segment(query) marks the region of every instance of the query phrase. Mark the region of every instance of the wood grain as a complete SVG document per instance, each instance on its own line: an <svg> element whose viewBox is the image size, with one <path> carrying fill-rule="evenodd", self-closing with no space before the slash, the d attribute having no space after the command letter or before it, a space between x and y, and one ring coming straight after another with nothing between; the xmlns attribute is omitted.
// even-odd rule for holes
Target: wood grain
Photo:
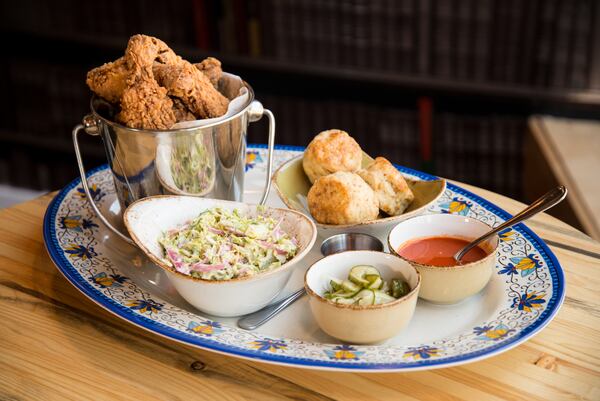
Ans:
<svg viewBox="0 0 600 401"><path fill-rule="evenodd" d="M289 399L300 400L356 399L367 400L543 400L566 399L600 400L600 259L559 247L566 246L600 254L600 244L573 228L547 215L537 216L529 224L539 235L559 245L552 248L564 267L567 279L567 296L564 307L548 327L528 342L498 356L459 367L407 373L381 373L377 374L312 371L246 361L186 346L144 331L117 318L89 301L64 279L47 256L42 239L42 218L52 193L35 200L0 211L0 395L0 399L79 400L151 399L190 400L194 399L255 400ZM513 213L524 207L520 203L480 189L465 186Z"/></svg>
<svg viewBox="0 0 600 401"><path fill-rule="evenodd" d="M588 120L559 118L550 116L532 116L529 121L530 132L541 154L548 166L550 171L537 171L538 175L552 175L555 180L567 186L570 192L567 202L572 209L579 223L594 239L600 239L600 181L597 176L600 166L600 123Z"/></svg>

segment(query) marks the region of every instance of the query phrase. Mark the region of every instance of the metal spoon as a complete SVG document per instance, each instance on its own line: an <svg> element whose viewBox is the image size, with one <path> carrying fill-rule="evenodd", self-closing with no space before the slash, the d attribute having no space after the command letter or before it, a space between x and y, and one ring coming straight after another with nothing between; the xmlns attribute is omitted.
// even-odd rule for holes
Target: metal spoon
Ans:
<svg viewBox="0 0 600 401"><path fill-rule="evenodd" d="M523 221L541 212L545 211L559 203L566 197L568 191L566 187L561 185L548 192L519 213L514 216L502 224L494 228L485 234L470 243L454 255L454 260L459 261L469 251L483 241L494 235L496 233Z"/></svg>
<svg viewBox="0 0 600 401"><path fill-rule="evenodd" d="M343 233L328 238L321 244L321 252L323 256L327 256L336 253L348 250L370 250L383 251L383 245L380 240L368 234L354 233ZM287 297L281 300L271 304L253 313L247 315L239 319L237 323L238 327L247 330L253 330L264 324L275 316L306 293L304 287L298 290Z"/></svg>
<svg viewBox="0 0 600 401"><path fill-rule="evenodd" d="M247 330L253 330L259 327L271 319L276 315L305 294L305 287L301 288L287 297L281 300L266 306L258 311L247 315L239 319L237 323L238 327Z"/></svg>

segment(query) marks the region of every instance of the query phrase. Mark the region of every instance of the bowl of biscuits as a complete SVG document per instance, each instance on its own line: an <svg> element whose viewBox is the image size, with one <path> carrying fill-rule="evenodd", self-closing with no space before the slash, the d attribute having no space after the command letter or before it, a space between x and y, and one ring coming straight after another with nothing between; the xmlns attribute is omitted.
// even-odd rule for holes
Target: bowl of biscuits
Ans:
<svg viewBox="0 0 600 401"><path fill-rule="evenodd" d="M422 180L408 174L404 174L386 159L382 157L371 158L347 132L335 128L320 133L310 142L303 154L284 163L273 176L273 184L279 196L288 208L307 213L315 220L320 236L328 236L350 231L385 236L390 229L399 222L422 213L442 195L446 187L446 183L444 179Z"/></svg>

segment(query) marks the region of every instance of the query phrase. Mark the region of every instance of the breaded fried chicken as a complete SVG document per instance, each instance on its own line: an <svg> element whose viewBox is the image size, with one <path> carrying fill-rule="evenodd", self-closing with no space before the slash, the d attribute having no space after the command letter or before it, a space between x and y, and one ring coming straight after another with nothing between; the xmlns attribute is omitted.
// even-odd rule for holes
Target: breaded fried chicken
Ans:
<svg viewBox="0 0 600 401"><path fill-rule="evenodd" d="M130 39L124 56L111 63L107 63L88 72L86 82L90 89L98 95L113 103L120 103L121 109L117 116L117 120L131 128L156 129L168 129L178 121L188 121L198 119L218 117L226 112L229 101L215 88L222 74L220 61L210 57L195 66L176 55L163 41L153 37L144 35L134 35Z"/></svg>
<svg viewBox="0 0 600 401"><path fill-rule="evenodd" d="M138 68L151 68L155 62L162 64L178 64L182 59L178 56L161 40L150 36L142 35L133 35L129 40L125 55L127 65L133 72Z"/></svg>
<svg viewBox="0 0 600 401"><path fill-rule="evenodd" d="M172 98L173 104L173 111L177 122L190 121L196 120L195 116L179 98Z"/></svg>
<svg viewBox="0 0 600 401"><path fill-rule="evenodd" d="M157 59L161 57L168 62L175 62L177 57L161 40L141 35L134 35L129 41L124 58L131 73L121 99L121 110L117 117L120 122L132 128L155 129L168 129L177 121L173 109L173 103L167 94L167 89L159 86L154 77L152 67Z"/></svg>
<svg viewBox="0 0 600 401"><path fill-rule="evenodd" d="M155 65L153 69L155 77L159 84L167 89L169 95L179 98L197 117L202 119L209 118L218 117L224 114L227 110L229 100L216 90L207 77L189 62L183 60L175 65Z"/></svg>
<svg viewBox="0 0 600 401"><path fill-rule="evenodd" d="M95 93L112 103L118 103L121 98L127 82L130 72L128 68L124 56L115 61L107 63L88 72L86 82L89 88Z"/></svg>
<svg viewBox="0 0 600 401"><path fill-rule="evenodd" d="M118 103L127 85L127 79L130 77L133 70L144 65L153 65L155 62L161 64L175 64L181 60L165 43L155 38L143 35L135 35L130 38L128 45L127 56L122 57L113 62L107 63L88 72L86 82L89 88L98 95L113 103Z"/></svg>
<svg viewBox="0 0 600 401"><path fill-rule="evenodd" d="M132 77L128 81L128 86L124 91L121 100L121 111L117 116L117 120L127 126L132 128L145 129L157 129L162 130L171 128L177 121L174 113L172 100L167 95L167 90L159 86L147 70L143 70L139 73Z"/></svg>
<svg viewBox="0 0 600 401"><path fill-rule="evenodd" d="M195 67L201 71L204 75L208 77L213 86L216 88L218 87L218 83L223 73L220 61L212 57L208 57L199 63L194 64Z"/></svg>

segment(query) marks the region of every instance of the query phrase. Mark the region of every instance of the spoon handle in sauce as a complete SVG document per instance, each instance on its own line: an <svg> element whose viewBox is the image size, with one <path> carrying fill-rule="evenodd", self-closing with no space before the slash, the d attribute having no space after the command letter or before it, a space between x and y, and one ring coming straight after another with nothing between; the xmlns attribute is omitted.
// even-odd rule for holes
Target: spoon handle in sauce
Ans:
<svg viewBox="0 0 600 401"><path fill-rule="evenodd" d="M467 253L481 242L487 239L497 233L505 229L521 222L537 214L545 211L559 203L566 197L568 191L566 187L561 185L548 192L541 197L526 208L502 224L494 228L485 234L471 242L454 255L454 259L458 261Z"/></svg>

